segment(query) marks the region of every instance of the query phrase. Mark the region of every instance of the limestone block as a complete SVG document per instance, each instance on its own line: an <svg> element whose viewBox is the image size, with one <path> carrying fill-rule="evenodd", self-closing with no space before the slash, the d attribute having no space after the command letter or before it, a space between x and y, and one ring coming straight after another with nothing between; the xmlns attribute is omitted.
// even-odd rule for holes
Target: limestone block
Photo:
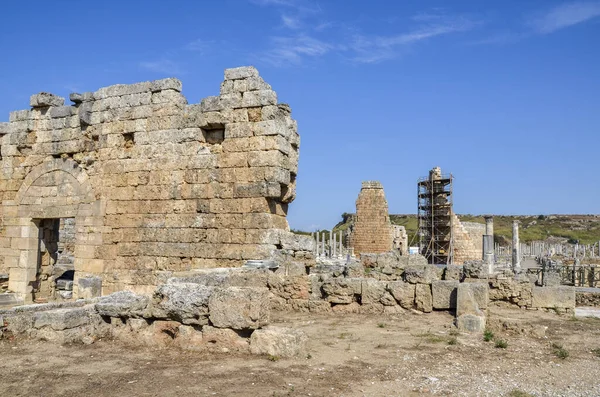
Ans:
<svg viewBox="0 0 600 397"><path fill-rule="evenodd" d="M489 284L485 282L469 282L470 287L473 292L474 297L479 309L487 309L489 300Z"/></svg>
<svg viewBox="0 0 600 397"><path fill-rule="evenodd" d="M151 309L152 316L158 318L176 320L184 324L192 324L203 325L208 324L208 315L209 311L208 306L209 298L215 288L193 283L167 283L159 286L154 293Z"/></svg>
<svg viewBox="0 0 600 397"><path fill-rule="evenodd" d="M203 99L202 100L200 106L201 106L201 110L204 112L210 112L219 111L223 109L219 96L210 96Z"/></svg>
<svg viewBox="0 0 600 397"><path fill-rule="evenodd" d="M33 315L33 327L37 329L45 327L49 327L54 330L57 331L74 328L89 324L90 321L88 309L84 308L66 308L64 309L60 309L35 312Z"/></svg>
<svg viewBox="0 0 600 397"><path fill-rule="evenodd" d="M284 121L280 120L270 120L266 121L261 121L253 124L253 129L255 136L274 136L278 135L284 137L288 137L288 132L287 127Z"/></svg>
<svg viewBox="0 0 600 397"><path fill-rule="evenodd" d="M469 283L460 283L457 289L456 313L457 317L459 317L464 314L467 314L479 316L483 315L483 313L480 309L475 298L474 289L473 284Z"/></svg>
<svg viewBox="0 0 600 397"><path fill-rule="evenodd" d="M224 110L225 109L240 108L242 103L242 95L243 94L235 92L237 93L222 94L220 97L220 104Z"/></svg>
<svg viewBox="0 0 600 397"><path fill-rule="evenodd" d="M167 79L156 80L150 83L150 91L155 92L165 90L173 90L178 92L182 92L182 83L179 79L175 78L165 78Z"/></svg>
<svg viewBox="0 0 600 397"><path fill-rule="evenodd" d="M410 283L415 284L419 283L424 284L430 284L436 280L440 280L444 269L435 265L409 265L404 270L404 280Z"/></svg>
<svg viewBox="0 0 600 397"><path fill-rule="evenodd" d="M316 243L310 236L301 235L290 232L284 231L279 231L280 242L283 249L287 249L297 251L313 251Z"/></svg>
<svg viewBox="0 0 600 397"><path fill-rule="evenodd" d="M272 89L270 85L263 80L260 76L254 76L246 79L246 89L249 91L266 90L270 90Z"/></svg>
<svg viewBox="0 0 600 397"><path fill-rule="evenodd" d="M460 281L462 280L463 270L462 266L450 265L449 265L445 268L444 275L444 280L456 280Z"/></svg>
<svg viewBox="0 0 600 397"><path fill-rule="evenodd" d="M485 331L486 325L486 320L485 316L481 316L470 314L463 314L457 318L457 328L461 331L465 332L480 333Z"/></svg>
<svg viewBox="0 0 600 397"><path fill-rule="evenodd" d="M477 260L475 261L466 261L463 266L464 278L488 278L488 266L482 261Z"/></svg>
<svg viewBox="0 0 600 397"><path fill-rule="evenodd" d="M255 77L259 76L258 70L254 67L250 66L244 66L246 67L241 67L225 69L224 76L225 80L235 80Z"/></svg>
<svg viewBox="0 0 600 397"><path fill-rule="evenodd" d="M249 329L256 329L266 325L269 321L270 310L269 293L268 289L264 288L234 287L227 288L217 288L209 298L209 306L210 320L213 326L220 328L230 328L238 330Z"/></svg>
<svg viewBox="0 0 600 397"><path fill-rule="evenodd" d="M180 325L178 329L177 337L175 340L176 343L180 348L188 350L204 350L203 339L203 333L192 326L186 325Z"/></svg>
<svg viewBox="0 0 600 397"><path fill-rule="evenodd" d="M431 286L428 284L416 284L415 295L415 303L416 309L427 313L432 311L433 307L432 295Z"/></svg>
<svg viewBox="0 0 600 397"><path fill-rule="evenodd" d="M360 278L365 277L365 268L362 264L361 262L353 261L352 261L346 265L344 271L344 275L345 277L354 278Z"/></svg>
<svg viewBox="0 0 600 397"><path fill-rule="evenodd" d="M309 281L308 277L304 275L292 276L287 276L279 274L270 274L268 280L268 285L271 292L276 296L286 299L291 299L308 300L310 296L309 289Z"/></svg>
<svg viewBox="0 0 600 397"><path fill-rule="evenodd" d="M142 317L147 314L146 311L149 301L148 297L134 294L133 292L127 291L120 291L100 298L95 305L96 312L102 316L119 317Z"/></svg>
<svg viewBox="0 0 600 397"><path fill-rule="evenodd" d="M77 297L84 299L89 299L101 296L102 292L102 278L100 277L88 276L90 277L82 277L78 279Z"/></svg>
<svg viewBox="0 0 600 397"><path fill-rule="evenodd" d="M202 341L207 347L211 347L213 349L218 349L222 352L225 349L233 351L247 352L249 349L249 341L245 338L242 337L232 329L222 329L209 326L202 326Z"/></svg>
<svg viewBox="0 0 600 397"><path fill-rule="evenodd" d="M30 96L30 106L34 108L43 107L59 106L63 106L65 100L61 97L50 93L43 92Z"/></svg>
<svg viewBox="0 0 600 397"><path fill-rule="evenodd" d="M432 286L433 308L445 310L446 309L456 309L456 297L459 281L449 280L443 281L437 280L432 282Z"/></svg>
<svg viewBox="0 0 600 397"><path fill-rule="evenodd" d="M383 298L386 293L386 283L378 280L372 279L363 279L361 283L361 304L367 304L378 303Z"/></svg>
<svg viewBox="0 0 600 397"><path fill-rule="evenodd" d="M403 281L395 281L387 283L387 289L392 295L396 300L400 306L406 309L413 309L415 302L415 294L416 288L414 284L410 284Z"/></svg>
<svg viewBox="0 0 600 397"><path fill-rule="evenodd" d="M254 331L250 338L250 349L251 353L261 355L268 355L276 357L295 357L305 352L308 338L303 331L291 328L283 327L268 326L268 327Z"/></svg>
<svg viewBox="0 0 600 397"><path fill-rule="evenodd" d="M574 287L564 286L549 286L547 287L533 287L532 294L532 307L537 308L557 308L574 309L576 304L576 295Z"/></svg>
<svg viewBox="0 0 600 397"><path fill-rule="evenodd" d="M324 281L321 288L328 302L339 304L348 304L356 301L356 297L360 295L362 290L361 279L343 278L331 278Z"/></svg>
<svg viewBox="0 0 600 397"><path fill-rule="evenodd" d="M73 115L76 114L76 108L71 106L54 106L56 107L52 107L48 112L48 115L52 118L57 118L68 117Z"/></svg>
<svg viewBox="0 0 600 397"><path fill-rule="evenodd" d="M277 105L277 96L275 92L271 90L259 90L257 91L253 91L243 92L241 106L245 108L251 107L255 107L271 105Z"/></svg>

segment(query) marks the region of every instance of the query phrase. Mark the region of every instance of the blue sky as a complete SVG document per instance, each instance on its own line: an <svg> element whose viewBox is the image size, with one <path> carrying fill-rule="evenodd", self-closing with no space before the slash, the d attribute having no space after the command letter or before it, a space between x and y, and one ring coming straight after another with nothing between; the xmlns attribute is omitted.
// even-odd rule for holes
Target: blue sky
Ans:
<svg viewBox="0 0 600 397"><path fill-rule="evenodd" d="M184 93L191 104L218 92L224 68L254 64L279 95L279 100L290 104L302 138L296 201L289 208L290 227L308 230L333 227L342 212L353 212L363 179L383 182L391 213L416 213L416 180L435 165L454 174L455 210L460 213L531 214L566 213L599 213L600 185L600 1L319 1L305 0L129 1L76 2L58 1L11 2L3 5L3 22L0 26L0 121L7 121L9 111L27 108L29 95L43 90L66 96L71 92L93 91L103 86L176 76L183 81Z"/></svg>

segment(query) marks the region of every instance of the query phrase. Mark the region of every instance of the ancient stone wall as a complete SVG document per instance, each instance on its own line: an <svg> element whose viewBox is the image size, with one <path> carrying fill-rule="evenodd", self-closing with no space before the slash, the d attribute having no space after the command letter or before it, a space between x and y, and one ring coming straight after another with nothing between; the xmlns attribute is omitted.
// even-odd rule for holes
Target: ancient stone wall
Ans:
<svg viewBox="0 0 600 397"><path fill-rule="evenodd" d="M390 251L393 247L393 232L388 212L388 206L382 185L376 181L367 181L362 183L362 187L356 202L356 213L354 226L351 237L351 246L354 250L354 254L367 253L378 253Z"/></svg>
<svg viewBox="0 0 600 397"><path fill-rule="evenodd" d="M481 224L472 222L461 222L457 216L453 214L453 227L454 249L454 264L460 265L466 261L477 260L481 260L483 253L483 236L485 233L485 224Z"/></svg>
<svg viewBox="0 0 600 397"><path fill-rule="evenodd" d="M10 113L10 123L0 123L1 146L0 179L2 230L0 236L1 272L6 269L10 274L9 288L27 300L36 277L40 220L44 219L75 218L74 266L76 279L93 275L103 277L103 294L123 289L149 291L172 272L198 268L238 266L248 259L265 259L275 249L282 246L282 234L289 229L286 217L288 204L294 199L298 159L299 136L289 106L277 103L277 95L252 66L226 70L219 96L205 98L200 104L189 104L181 93L182 85L177 78L100 88L97 92L71 95L72 106L64 106L64 99L45 92L31 97L31 109Z"/></svg>

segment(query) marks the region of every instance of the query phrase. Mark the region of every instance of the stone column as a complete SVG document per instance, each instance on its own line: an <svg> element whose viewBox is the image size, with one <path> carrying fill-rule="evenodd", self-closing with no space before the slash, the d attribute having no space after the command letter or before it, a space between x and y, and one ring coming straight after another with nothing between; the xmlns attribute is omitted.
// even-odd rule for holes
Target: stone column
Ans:
<svg viewBox="0 0 600 397"><path fill-rule="evenodd" d="M326 252L325 251L325 233L322 233L321 238L322 236L321 240L322 250L321 249L322 253L322 256L325 256Z"/></svg>
<svg viewBox="0 0 600 397"><path fill-rule="evenodd" d="M521 264L519 236L519 220L513 220L512 231L512 266L515 273L521 271Z"/></svg>
<svg viewBox="0 0 600 397"><path fill-rule="evenodd" d="M334 233L332 233L332 256L333 258L337 257L336 248L337 248L336 241L336 234Z"/></svg>
<svg viewBox="0 0 600 397"><path fill-rule="evenodd" d="M343 238L342 231L339 231L339 253L340 257L343 257Z"/></svg>
<svg viewBox="0 0 600 397"><path fill-rule="evenodd" d="M319 255L319 233L317 230L316 235L316 242L315 246L316 250L315 257L318 257Z"/></svg>
<svg viewBox="0 0 600 397"><path fill-rule="evenodd" d="M493 217L494 216L488 215L484 217L486 223L486 227L485 234L488 235L493 236L494 232L494 228Z"/></svg>

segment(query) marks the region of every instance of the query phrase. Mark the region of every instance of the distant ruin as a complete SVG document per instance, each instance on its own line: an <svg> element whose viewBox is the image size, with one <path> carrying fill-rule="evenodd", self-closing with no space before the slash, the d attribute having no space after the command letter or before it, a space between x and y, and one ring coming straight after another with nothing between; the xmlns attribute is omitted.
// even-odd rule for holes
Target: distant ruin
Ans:
<svg viewBox="0 0 600 397"><path fill-rule="evenodd" d="M47 93L32 95L30 103L32 109L12 112L8 123L0 123L1 146L0 179L2 230L0 234L0 273L9 273L8 289L25 301L57 298L61 287L56 282L70 270L74 297L104 294L126 289L142 293L150 291L174 272L200 268L241 266L246 260L267 258L277 249L295 249L299 238L290 233L286 217L289 203L294 200L298 161L299 135L289 105L278 103L276 94L252 66L226 70L219 96L207 97L198 104L189 104L181 93L182 83L174 78L128 85L116 85L69 97L74 105L65 106L63 98ZM309 240L297 257L300 261L313 250Z"/></svg>
<svg viewBox="0 0 600 397"><path fill-rule="evenodd" d="M430 171L428 176L418 180L418 222L419 250L431 264L462 264L468 260L482 260L483 244L483 237L485 233L486 225L472 222L461 222L453 210L452 192L453 174L443 175L440 167L435 167Z"/></svg>
<svg viewBox="0 0 600 397"><path fill-rule="evenodd" d="M350 237L350 246L357 255L363 253L381 253L393 250L398 250L403 254L407 252L407 237L404 227L391 224L388 212L388 205L383 188L380 182L376 181L366 181L362 183L362 187L356 202L356 213L353 228Z"/></svg>

